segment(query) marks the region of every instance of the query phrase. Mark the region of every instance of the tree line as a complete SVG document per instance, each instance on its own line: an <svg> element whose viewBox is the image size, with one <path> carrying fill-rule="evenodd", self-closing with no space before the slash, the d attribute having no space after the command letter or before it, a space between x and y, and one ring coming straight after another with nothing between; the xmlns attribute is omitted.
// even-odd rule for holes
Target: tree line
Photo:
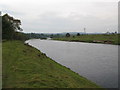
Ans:
<svg viewBox="0 0 120 90"><path fill-rule="evenodd" d="M21 28L21 21L20 20L13 17L7 14L4 14L2 17L2 40L25 40L33 38L38 38L45 39L49 37L54 38L54 37L58 37L60 35L56 34L57 35L53 34L46 34L40 33L42 34L38 33L25 33L21 32L24 30Z"/></svg>
<svg viewBox="0 0 120 90"><path fill-rule="evenodd" d="M68 33L64 34L60 33L62 34L58 33L56 34L52 34L48 33L50 34L40 33L25 33L21 32L24 30L21 28L21 21L18 19L14 18L11 16L7 14L4 14L2 17L2 40L25 40L33 38L36 38L45 39L49 37L52 38L58 38L66 36L67 37L74 36L72 37L79 36L83 35L85 34L78 33L75 35ZM106 34L105 32L105 35L110 34L117 34L117 32L113 33L111 33L107 32ZM87 35L86 33L85 35Z"/></svg>

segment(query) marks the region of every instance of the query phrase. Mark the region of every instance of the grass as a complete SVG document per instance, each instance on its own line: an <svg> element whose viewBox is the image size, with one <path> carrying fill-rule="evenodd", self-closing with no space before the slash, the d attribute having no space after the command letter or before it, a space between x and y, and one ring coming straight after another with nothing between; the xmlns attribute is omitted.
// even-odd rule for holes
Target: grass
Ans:
<svg viewBox="0 0 120 90"><path fill-rule="evenodd" d="M2 43L0 41L0 89L2 89Z"/></svg>
<svg viewBox="0 0 120 90"><path fill-rule="evenodd" d="M3 52L3 56L2 54L3 60L3 88L99 88L99 86L83 77L67 68L66 67L59 64L45 55L46 54L42 53L38 50L30 46L24 44L23 42L19 41L5 41L7 42L3 42L3 47L2 45Z"/></svg>
<svg viewBox="0 0 120 90"><path fill-rule="evenodd" d="M109 44L120 45L120 40L118 39L120 36L120 34L111 34L109 35L103 34L99 35L87 35L73 36L69 37L55 38L52 39L56 40L66 41L70 41L83 42L94 43L98 43Z"/></svg>

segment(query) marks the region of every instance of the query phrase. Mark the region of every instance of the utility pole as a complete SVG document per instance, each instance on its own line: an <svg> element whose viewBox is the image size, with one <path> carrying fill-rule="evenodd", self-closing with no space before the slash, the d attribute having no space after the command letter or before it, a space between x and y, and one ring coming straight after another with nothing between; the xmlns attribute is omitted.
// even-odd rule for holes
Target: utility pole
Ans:
<svg viewBox="0 0 120 90"><path fill-rule="evenodd" d="M86 35L86 28L84 28L84 32Z"/></svg>

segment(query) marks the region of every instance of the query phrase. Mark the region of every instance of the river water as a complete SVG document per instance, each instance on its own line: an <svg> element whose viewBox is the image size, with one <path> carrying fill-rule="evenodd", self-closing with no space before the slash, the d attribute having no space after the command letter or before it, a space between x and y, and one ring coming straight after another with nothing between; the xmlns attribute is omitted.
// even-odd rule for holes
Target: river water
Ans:
<svg viewBox="0 0 120 90"><path fill-rule="evenodd" d="M74 42L59 41L51 40L46 40L35 39L26 41L27 42L34 47L38 49L44 53L46 53L46 55L54 60L59 63L67 67L83 76L92 81L105 88L117 88L118 86L118 47L117 45L99 44L90 43Z"/></svg>

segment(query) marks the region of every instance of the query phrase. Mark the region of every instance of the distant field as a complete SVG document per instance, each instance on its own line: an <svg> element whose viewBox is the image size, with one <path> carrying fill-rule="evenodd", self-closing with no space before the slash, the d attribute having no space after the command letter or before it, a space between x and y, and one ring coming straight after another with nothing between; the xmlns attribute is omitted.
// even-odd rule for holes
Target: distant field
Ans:
<svg viewBox="0 0 120 90"><path fill-rule="evenodd" d="M114 35L110 34L112 35L102 34L100 35L87 35L73 36L68 37L56 38L52 38L55 40L69 41L83 42L95 43L99 43L110 44L120 45L120 40L118 38L120 37L120 33L119 35L117 34L112 34Z"/></svg>
<svg viewBox="0 0 120 90"><path fill-rule="evenodd" d="M24 45L24 43L20 41L6 41L4 42L3 43L3 48L2 46L3 52L3 88L100 88L96 84L90 81L74 72L64 66L61 65L54 61L38 50L30 46L26 45Z"/></svg>

